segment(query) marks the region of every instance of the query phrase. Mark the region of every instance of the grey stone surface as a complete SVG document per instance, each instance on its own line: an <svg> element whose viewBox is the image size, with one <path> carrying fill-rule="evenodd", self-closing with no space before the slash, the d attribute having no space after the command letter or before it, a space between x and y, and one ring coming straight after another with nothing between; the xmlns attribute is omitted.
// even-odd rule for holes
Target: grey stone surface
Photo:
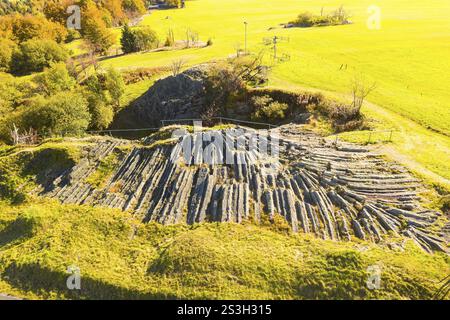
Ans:
<svg viewBox="0 0 450 320"><path fill-rule="evenodd" d="M192 118L199 118L205 106L205 83L207 68L206 66L197 66L186 71L176 76L172 76L159 80L143 95L133 102L131 106L121 111L116 117L112 126L113 129L124 128L133 128L152 127L159 126L161 120Z"/></svg>
<svg viewBox="0 0 450 320"><path fill-rule="evenodd" d="M348 144L338 147L309 132L299 131L287 126L280 129L280 159L272 158L253 150L236 152L230 148L234 143L226 144L219 154L233 154L238 163L214 165L193 161L202 157L198 148L189 155L187 161L183 160L183 151L177 144L162 144L151 148L135 143L108 179L104 187L97 189L87 183L87 178L96 171L101 160L120 146L130 142L110 138L106 138L83 150L82 160L74 167L42 186L41 195L58 199L63 203L85 204L123 209L142 217L143 221L156 221L164 224L183 223L191 224L212 221L239 223L250 218L257 222L265 215L270 221L277 215L284 217L295 232L313 233L318 237L339 241L348 241L355 237L380 243L387 234L402 235L410 238L426 251L447 251L447 245L444 239L450 227L442 228L444 216L440 213L424 209L421 205L419 193L423 188L419 182L396 164L387 162L368 149ZM200 141L202 133L194 133L188 141ZM208 133L224 136L228 134L227 129Z"/></svg>

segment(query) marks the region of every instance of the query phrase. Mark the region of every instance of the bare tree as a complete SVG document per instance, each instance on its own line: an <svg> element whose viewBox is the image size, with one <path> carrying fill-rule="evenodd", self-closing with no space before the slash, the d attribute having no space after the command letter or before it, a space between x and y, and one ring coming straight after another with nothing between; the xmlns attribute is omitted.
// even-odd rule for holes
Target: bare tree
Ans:
<svg viewBox="0 0 450 320"><path fill-rule="evenodd" d="M363 106L365 100L369 94L375 90L377 86L375 82L369 85L365 81L364 77L360 76L359 77L355 76L352 83L352 107L355 114L359 114L362 106Z"/></svg>
<svg viewBox="0 0 450 320"><path fill-rule="evenodd" d="M186 61L183 59L179 59L177 60L173 60L170 66L170 67L172 74L174 77L178 75L186 64Z"/></svg>
<svg viewBox="0 0 450 320"><path fill-rule="evenodd" d="M13 144L15 145L22 144L30 145L37 144L39 139L37 131L31 128L30 128L28 132L24 130L24 133L20 133L19 130L13 122L13 127L10 131L11 139L13 140Z"/></svg>
<svg viewBox="0 0 450 320"><path fill-rule="evenodd" d="M189 35L191 42L194 46L198 43L199 36L197 32L195 32L191 31Z"/></svg>
<svg viewBox="0 0 450 320"><path fill-rule="evenodd" d="M197 32L195 32L188 28L187 30L186 28L186 48L188 48L192 45L190 44L194 45L198 42L199 36Z"/></svg>
<svg viewBox="0 0 450 320"><path fill-rule="evenodd" d="M165 46L170 47L174 45L175 44L175 40L174 33L172 28L169 28L168 33L167 31L167 36L165 44Z"/></svg>
<svg viewBox="0 0 450 320"><path fill-rule="evenodd" d="M232 65L235 72L234 73L238 79L241 79L247 83L253 85L258 85L262 84L267 81L268 73L268 67L263 64L264 51L260 51L257 55L253 56L247 56L240 59L235 59Z"/></svg>
<svg viewBox="0 0 450 320"><path fill-rule="evenodd" d="M333 17L338 23L343 24L347 22L350 17L350 13L346 11L343 5L342 5L335 11L334 11L332 15Z"/></svg>

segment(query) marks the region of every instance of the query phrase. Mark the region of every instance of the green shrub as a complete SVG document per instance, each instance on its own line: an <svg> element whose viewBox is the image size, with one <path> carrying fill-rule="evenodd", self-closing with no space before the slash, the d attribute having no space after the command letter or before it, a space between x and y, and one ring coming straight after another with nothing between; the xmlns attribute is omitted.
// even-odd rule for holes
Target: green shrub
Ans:
<svg viewBox="0 0 450 320"><path fill-rule="evenodd" d="M156 32L149 27L144 27L133 30L135 39L135 43L137 51L143 51L153 49L158 47L159 43L159 41Z"/></svg>
<svg viewBox="0 0 450 320"><path fill-rule="evenodd" d="M88 103L81 93L72 92L68 93L59 93L47 99L39 97L33 100L32 105L25 110L22 115L23 128L33 128L38 130L39 134L45 137L55 134L75 134L80 133L86 130L89 124L91 117L88 108Z"/></svg>
<svg viewBox="0 0 450 320"><path fill-rule="evenodd" d="M265 95L266 96L257 96L252 98L252 103L255 109L254 113L252 115L252 120L263 121L276 122L284 119L286 115L285 114L289 107L287 104L274 101L269 96Z"/></svg>
<svg viewBox="0 0 450 320"><path fill-rule="evenodd" d="M118 166L120 157L118 153L119 151L114 152L116 153L112 153L100 161L98 168L86 179L86 182L97 189L102 188L106 185L105 184L112 174L117 167Z"/></svg>
<svg viewBox="0 0 450 320"><path fill-rule="evenodd" d="M13 54L16 49L17 45L12 41L8 39L0 38L0 72L9 72L11 67L12 60Z"/></svg>
<svg viewBox="0 0 450 320"><path fill-rule="evenodd" d="M314 25L312 19L313 19L313 15L309 12L303 12L298 15L297 19L292 22L294 24L300 27L310 27Z"/></svg>
<svg viewBox="0 0 450 320"><path fill-rule="evenodd" d="M157 35L155 31L149 27L143 27L132 29L127 25L125 25L122 30L121 43L123 53L129 53L143 51L148 50L159 47L159 41Z"/></svg>
<svg viewBox="0 0 450 320"><path fill-rule="evenodd" d="M46 69L44 73L37 75L33 80L38 86L37 92L47 95L52 95L62 91L69 91L75 87L76 83L74 78L70 76L66 66L64 63L55 63L50 66L50 68Z"/></svg>
<svg viewBox="0 0 450 320"><path fill-rule="evenodd" d="M25 74L33 72L42 72L46 67L50 67L52 63L64 62L69 58L68 52L54 41L50 40L36 40L29 40L20 44L19 49L13 54L12 70L17 74Z"/></svg>
<svg viewBox="0 0 450 320"><path fill-rule="evenodd" d="M322 26L339 25L348 24L350 15L344 8L342 5L338 9L331 13L323 16L323 12L319 15L315 15L311 13L306 11L299 14L295 20L289 23L298 27L302 27L304 28L316 26Z"/></svg>

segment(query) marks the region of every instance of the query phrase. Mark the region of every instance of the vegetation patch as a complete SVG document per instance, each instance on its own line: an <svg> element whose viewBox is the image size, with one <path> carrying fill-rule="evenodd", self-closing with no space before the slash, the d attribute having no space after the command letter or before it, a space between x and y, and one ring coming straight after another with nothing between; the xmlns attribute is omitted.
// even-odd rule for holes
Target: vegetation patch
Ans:
<svg viewBox="0 0 450 320"><path fill-rule="evenodd" d="M132 84L152 78L158 75L160 75L171 70L170 69L169 67L164 67L148 68L140 67L142 68L138 68L122 72L123 79L126 85L128 85Z"/></svg>
<svg viewBox="0 0 450 320"><path fill-rule="evenodd" d="M275 122L284 120L286 115L285 113L289 107L287 104L278 102L273 100L273 99L266 95L267 96L254 97L251 101L253 105L255 110L251 117L254 121L264 121Z"/></svg>
<svg viewBox="0 0 450 320"><path fill-rule="evenodd" d="M85 206L63 205L47 200L39 200L32 204L15 206L0 202L0 291L26 298L123 299L187 298L192 299L375 299L430 299L449 270L447 255L436 253L430 256L408 241L404 251L385 249L369 243L339 242L327 241L301 234L284 234L267 227L248 223L243 225L214 223L209 224L165 226L153 223L143 224L128 214L117 210L93 208ZM67 290L67 269L71 266L79 267L82 277L82 290ZM368 266L381 266L381 287L378 291L367 288Z"/></svg>
<svg viewBox="0 0 450 320"><path fill-rule="evenodd" d="M111 154L104 158L100 160L99 164L95 171L86 179L86 182L96 189L100 189L104 187L106 183L113 173L117 168L117 166L123 158L125 154L119 149L115 149Z"/></svg>
<svg viewBox="0 0 450 320"><path fill-rule="evenodd" d="M32 149L15 147L10 150L14 151L0 157L0 198L15 203L22 203L28 198L28 194L35 186L34 182L44 185L66 170L74 166L80 160L81 145L73 145L67 141L63 144L48 141L45 143Z"/></svg>
<svg viewBox="0 0 450 320"><path fill-rule="evenodd" d="M344 25L352 23L349 21L350 15L342 5L336 10L328 14L324 14L323 8L320 15L316 15L311 13L307 11L300 13L296 19L290 22L285 26L292 26L305 28L319 26L317 27L329 26Z"/></svg>

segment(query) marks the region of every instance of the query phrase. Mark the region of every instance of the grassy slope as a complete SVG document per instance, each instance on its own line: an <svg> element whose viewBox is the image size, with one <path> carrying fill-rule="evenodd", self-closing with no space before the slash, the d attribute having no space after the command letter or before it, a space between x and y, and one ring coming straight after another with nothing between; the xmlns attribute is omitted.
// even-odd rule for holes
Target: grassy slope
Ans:
<svg viewBox="0 0 450 320"><path fill-rule="evenodd" d="M214 45L210 48L129 55L104 61L104 64L112 64L121 68L167 65L173 60L182 57L191 65L217 58L225 57L235 52L236 43L243 47L243 20L249 21L249 49L256 52L263 48L262 38L277 34L290 37L290 43L280 44L280 51L291 54L291 61L276 65L272 74L272 84L277 86L318 88L337 94L347 94L349 85L355 74L364 74L368 81L376 81L378 88L368 99L373 103L366 106L366 113L381 122L379 128L393 127L401 131L393 143L397 151L407 154L410 159L445 178L450 179L450 138L427 129L431 128L450 135L450 94L448 90L450 79L447 74L450 67L450 45L448 41L450 5L446 0L417 1L392 0L381 0L377 2L383 13L382 29L377 31L366 29L367 9L372 1L340 0L328 0L319 4L311 0L284 0L281 5L279 1L233 0L218 3L214 0L199 0L186 3L188 8L181 10L167 10L154 12L143 21L157 30L163 40L168 29L173 28L177 39L183 39L187 27L198 32L202 40L213 39ZM347 26L304 29L278 29L268 32L268 28L290 20L303 10L319 12L322 4L327 12L331 10L342 4L352 12L354 24ZM341 64L348 64L348 70L339 71ZM423 126L417 126L406 119L411 119Z"/></svg>
<svg viewBox="0 0 450 320"><path fill-rule="evenodd" d="M440 282L450 271L448 256L440 253L427 255L410 241L406 241L406 252L357 240L350 243L326 241L302 234L291 234L289 226L281 219L274 225L264 222L259 226L248 222L243 225L229 224L214 224L166 226L155 224L143 224L129 213L111 209L59 204L53 200L38 199L29 195L36 185L32 182L42 173L49 174L56 170L63 170L79 161L80 147L93 142L92 138L81 140L52 139L35 148L7 147L0 148L0 194L10 200L19 201L20 205L12 205L6 201L0 201L0 292L27 298L230 298L340 299L361 298L431 298ZM82 292L68 291L66 287L67 268L73 265L81 268ZM382 289L374 291L367 288L367 267L376 264L382 267ZM105 167L95 171L88 179L101 183L111 171L105 158ZM390 239L391 244L404 242L400 239Z"/></svg>
<svg viewBox="0 0 450 320"><path fill-rule="evenodd" d="M303 235L289 235L267 226L224 224L207 224L191 226L163 226L155 224L144 225L126 213L108 209L96 209L80 206L63 206L51 201L37 200L33 203L14 207L0 202L0 291L26 298L240 298L254 299L263 298L307 299L324 298L340 299L361 298L431 298L440 281L449 271L448 258L440 254L426 255L408 241L405 252L383 249L368 243L341 243L319 240ZM81 292L66 290L67 268L74 265L81 269ZM367 267L376 264L381 265L381 290L369 290L365 284L368 278ZM278 225L279 229L286 230L286 226Z"/></svg>

